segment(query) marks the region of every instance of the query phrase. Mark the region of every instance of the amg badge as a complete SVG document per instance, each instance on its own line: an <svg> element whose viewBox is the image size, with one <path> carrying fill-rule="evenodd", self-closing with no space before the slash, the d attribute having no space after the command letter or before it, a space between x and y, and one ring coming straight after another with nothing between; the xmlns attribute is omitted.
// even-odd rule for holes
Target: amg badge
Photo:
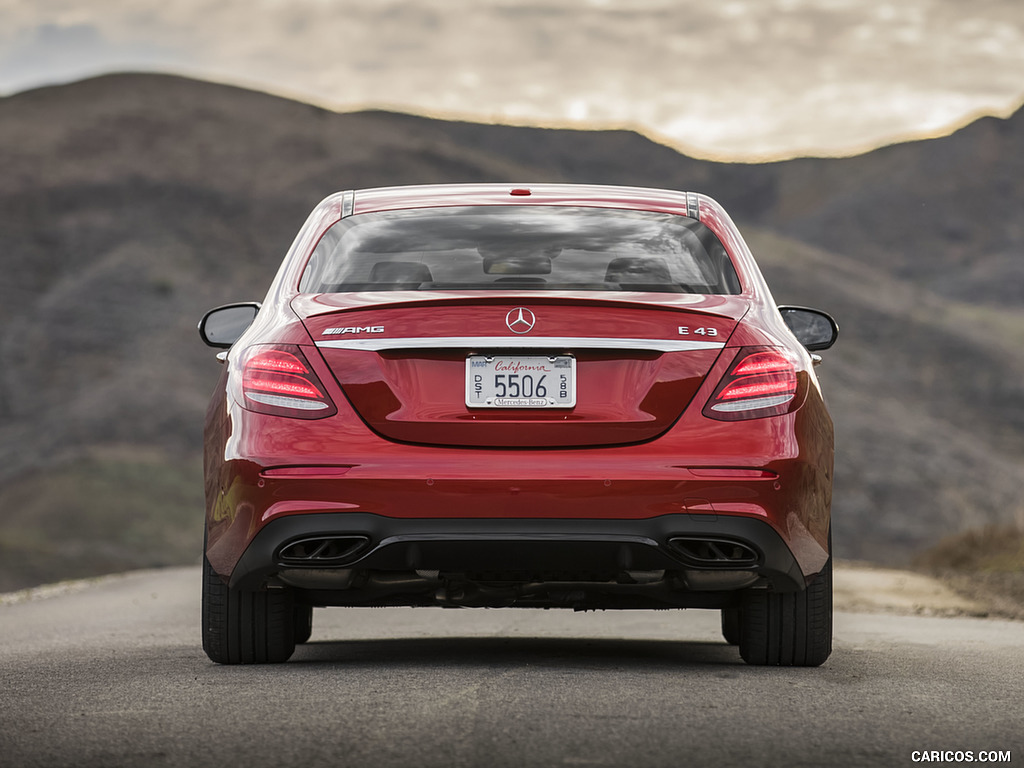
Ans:
<svg viewBox="0 0 1024 768"><path fill-rule="evenodd" d="M370 333L376 334L384 332L384 326L367 326L363 327L354 327L328 328L323 331L323 336L334 335Z"/></svg>

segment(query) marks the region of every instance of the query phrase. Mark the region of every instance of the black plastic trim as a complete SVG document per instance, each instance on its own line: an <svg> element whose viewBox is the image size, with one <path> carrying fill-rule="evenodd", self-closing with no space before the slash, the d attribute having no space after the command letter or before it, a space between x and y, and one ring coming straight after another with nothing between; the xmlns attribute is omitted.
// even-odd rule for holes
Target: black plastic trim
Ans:
<svg viewBox="0 0 1024 768"><path fill-rule="evenodd" d="M806 581L793 554L772 526L756 518L722 517L709 521L706 516L678 514L638 520L570 519L425 519L391 518L365 513L317 513L287 516L270 522L256 535L230 575L230 586L254 590L281 569L297 567L294 561L284 563L277 557L282 544L306 537L366 536L371 543L348 560L332 561L329 567L386 571L436 570L450 572L483 571L529 571L682 570L695 568L668 541L677 537L731 540L750 548L759 558L748 569L762 577L774 589L786 592L804 589ZM324 568L324 562L309 565Z"/></svg>

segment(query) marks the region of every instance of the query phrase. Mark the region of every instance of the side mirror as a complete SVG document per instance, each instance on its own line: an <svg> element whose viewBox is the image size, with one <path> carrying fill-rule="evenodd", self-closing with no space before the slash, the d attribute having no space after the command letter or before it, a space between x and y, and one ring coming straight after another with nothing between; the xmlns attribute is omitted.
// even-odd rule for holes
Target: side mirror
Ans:
<svg viewBox="0 0 1024 768"><path fill-rule="evenodd" d="M828 349L834 344L838 336L839 328L835 320L825 312L810 308L791 306L779 306L779 310L787 326L805 348L811 351Z"/></svg>
<svg viewBox="0 0 1024 768"><path fill-rule="evenodd" d="M261 306L258 302L251 302L225 305L208 311L203 317L199 324L199 333L202 339L208 346L225 349L231 347L253 322Z"/></svg>

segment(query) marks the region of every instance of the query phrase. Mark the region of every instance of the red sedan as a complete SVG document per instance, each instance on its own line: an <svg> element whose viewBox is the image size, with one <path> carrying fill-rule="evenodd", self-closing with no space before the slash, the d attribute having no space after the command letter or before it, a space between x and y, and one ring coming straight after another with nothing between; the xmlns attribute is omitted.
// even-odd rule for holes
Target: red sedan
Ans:
<svg viewBox="0 0 1024 768"><path fill-rule="evenodd" d="M203 598L203 646L216 663L281 662L310 637L313 606L557 607L575 609L700 608L721 610L724 637L749 664L820 665L830 654L832 605L830 514L834 431L812 366L837 335L836 322L818 310L777 306L744 240L719 203L693 192L583 185L447 185L345 191L324 199L301 228L262 304L233 304L207 312L199 331L225 364L205 426L206 517Z"/></svg>

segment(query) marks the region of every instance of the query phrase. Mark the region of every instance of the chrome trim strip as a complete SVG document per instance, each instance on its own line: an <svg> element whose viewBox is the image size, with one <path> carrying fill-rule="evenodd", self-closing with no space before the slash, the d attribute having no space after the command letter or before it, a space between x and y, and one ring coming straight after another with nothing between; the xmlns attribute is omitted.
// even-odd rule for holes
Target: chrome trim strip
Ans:
<svg viewBox="0 0 1024 768"><path fill-rule="evenodd" d="M354 207L354 191L350 191L344 192L344 196L342 202L342 218L352 215Z"/></svg>
<svg viewBox="0 0 1024 768"><path fill-rule="evenodd" d="M665 352L711 350L723 349L724 342L630 338L592 337L531 337L527 336L467 337L381 338L360 338L323 340L316 342L317 347L374 351L402 349L469 348L532 349L632 349Z"/></svg>

